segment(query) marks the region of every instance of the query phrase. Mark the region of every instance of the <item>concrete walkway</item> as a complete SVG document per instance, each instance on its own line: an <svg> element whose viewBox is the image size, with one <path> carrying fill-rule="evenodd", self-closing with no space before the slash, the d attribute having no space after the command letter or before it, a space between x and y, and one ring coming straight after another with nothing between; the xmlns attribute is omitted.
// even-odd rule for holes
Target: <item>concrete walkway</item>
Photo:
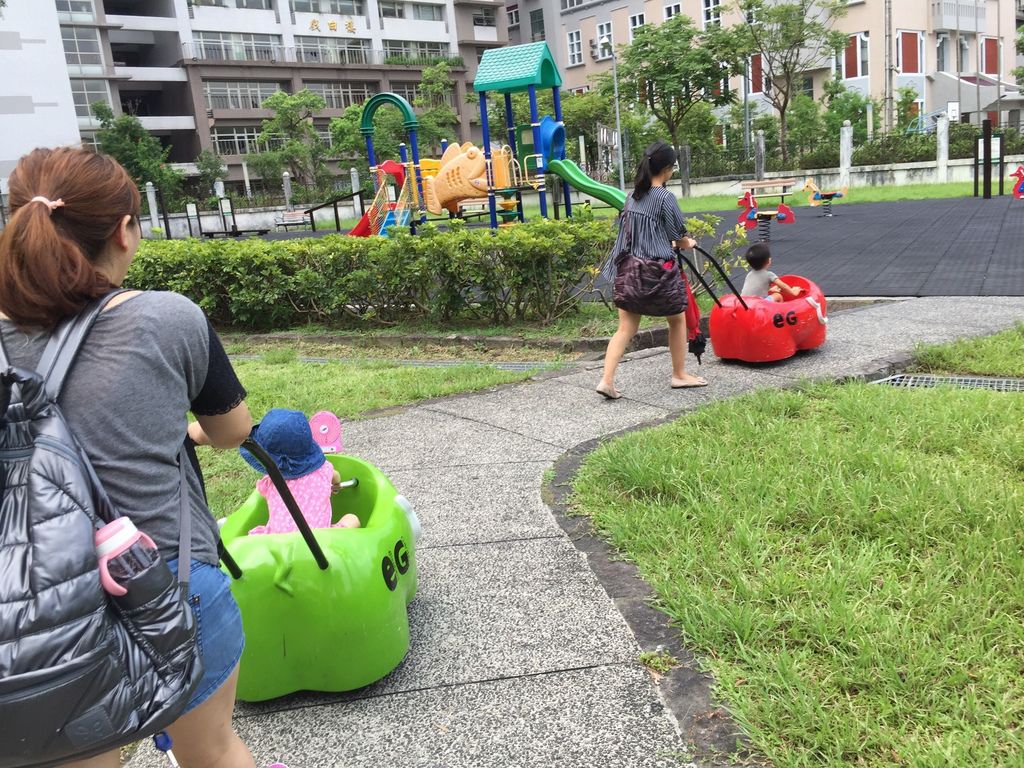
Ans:
<svg viewBox="0 0 1024 768"><path fill-rule="evenodd" d="M576 367L554 377L479 394L443 399L346 425L346 449L379 465L415 504L425 528L419 548L420 593L410 608L412 647L404 664L386 679L365 690L345 696L303 695L238 709L237 726L262 765L279 759L294 768L326 768L334 766L464 768L503 766L635 768L718 763L686 743L699 738L699 722L715 715L704 683L673 697L671 708L651 675L636 662L641 648L618 606L630 597L605 588L586 557L567 536L541 497L542 479L554 461L582 443L759 388L791 386L802 379L876 375L904 364L915 344L992 333L1024 320L1024 298L923 298L835 314L825 347L781 363L758 367L720 363L709 353L700 371L711 383L705 390L671 391L667 351L650 349L623 362L618 382L626 397L611 403L592 392L599 375L592 365ZM160 764L148 746L131 761L135 767Z"/></svg>

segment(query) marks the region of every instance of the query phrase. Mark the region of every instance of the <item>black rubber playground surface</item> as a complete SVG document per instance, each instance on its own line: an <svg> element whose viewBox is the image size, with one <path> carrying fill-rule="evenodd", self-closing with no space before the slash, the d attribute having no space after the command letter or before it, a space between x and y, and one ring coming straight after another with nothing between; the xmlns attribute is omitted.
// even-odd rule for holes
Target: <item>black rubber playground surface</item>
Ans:
<svg viewBox="0 0 1024 768"><path fill-rule="evenodd" d="M821 217L821 208L795 208L795 223L787 225L772 224L773 272L800 274L817 282L827 296L887 296L1024 295L1024 202L1007 196L989 199L961 198L891 203L835 204L833 218ZM722 214L730 226L736 222L739 210ZM750 241L757 241L757 230L751 230ZM856 198L855 188L849 195Z"/></svg>

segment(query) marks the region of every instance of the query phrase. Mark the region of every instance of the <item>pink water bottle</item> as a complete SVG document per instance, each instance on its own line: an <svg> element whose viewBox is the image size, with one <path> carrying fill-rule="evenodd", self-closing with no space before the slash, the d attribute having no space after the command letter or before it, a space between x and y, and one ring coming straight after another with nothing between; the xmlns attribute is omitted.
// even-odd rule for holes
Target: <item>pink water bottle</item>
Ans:
<svg viewBox="0 0 1024 768"><path fill-rule="evenodd" d="M110 594L118 597L126 595L127 591L120 583L144 571L157 560L157 548L154 542L145 534L138 530L132 521L126 517L121 517L104 526L95 533L95 543L102 587Z"/></svg>

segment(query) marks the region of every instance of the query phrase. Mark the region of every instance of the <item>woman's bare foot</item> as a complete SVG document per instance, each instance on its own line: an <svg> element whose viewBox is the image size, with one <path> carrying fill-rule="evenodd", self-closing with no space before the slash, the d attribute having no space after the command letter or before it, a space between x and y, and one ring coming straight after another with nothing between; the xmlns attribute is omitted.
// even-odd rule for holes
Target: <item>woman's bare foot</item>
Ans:
<svg viewBox="0 0 1024 768"><path fill-rule="evenodd" d="M684 373L684 376L680 377L673 376L671 380L671 385L673 389L688 388L697 388L707 386L708 382L703 378Z"/></svg>
<svg viewBox="0 0 1024 768"><path fill-rule="evenodd" d="M613 386L601 382L596 388L596 392L600 394L606 398L611 400L618 399L622 397L621 393Z"/></svg>

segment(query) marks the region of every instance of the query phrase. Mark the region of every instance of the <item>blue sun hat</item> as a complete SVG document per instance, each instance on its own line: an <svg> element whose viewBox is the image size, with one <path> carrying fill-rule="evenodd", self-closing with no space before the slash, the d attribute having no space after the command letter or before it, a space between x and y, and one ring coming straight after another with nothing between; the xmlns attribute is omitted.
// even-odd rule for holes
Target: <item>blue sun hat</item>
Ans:
<svg viewBox="0 0 1024 768"><path fill-rule="evenodd" d="M327 461L322 449L315 440L305 414L301 412L283 409L272 409L252 431L249 436L263 448L279 467L284 478L290 480L306 476L320 468ZM238 451L248 464L261 473L267 473L263 465L254 455L243 447Z"/></svg>

